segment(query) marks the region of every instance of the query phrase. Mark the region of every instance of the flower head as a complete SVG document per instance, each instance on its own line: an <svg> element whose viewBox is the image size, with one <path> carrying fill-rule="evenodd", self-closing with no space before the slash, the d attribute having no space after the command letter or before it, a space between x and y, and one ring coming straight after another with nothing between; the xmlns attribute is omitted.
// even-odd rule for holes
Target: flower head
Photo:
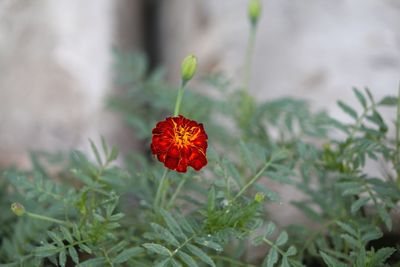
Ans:
<svg viewBox="0 0 400 267"><path fill-rule="evenodd" d="M180 172L186 172L189 165L198 171L207 164L206 152L207 146L207 135L203 127L203 125L179 115L178 117L167 117L164 121L158 122L156 126L152 131L153 136L152 137L151 149L153 154L156 155L159 161L164 163L164 166L170 169Z"/></svg>

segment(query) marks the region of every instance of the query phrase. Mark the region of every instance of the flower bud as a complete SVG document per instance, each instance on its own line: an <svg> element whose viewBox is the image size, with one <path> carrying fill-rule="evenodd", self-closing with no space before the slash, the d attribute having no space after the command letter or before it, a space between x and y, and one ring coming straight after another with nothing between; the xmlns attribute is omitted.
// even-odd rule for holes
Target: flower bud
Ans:
<svg viewBox="0 0 400 267"><path fill-rule="evenodd" d="M190 80L191 80L195 73L197 68L197 58L193 55L189 55L182 61L181 70L181 76L183 81L186 82Z"/></svg>
<svg viewBox="0 0 400 267"><path fill-rule="evenodd" d="M252 25L256 25L259 19L261 12L262 7L261 5L261 1L259 0L250 0L248 7L248 15Z"/></svg>
<svg viewBox="0 0 400 267"><path fill-rule="evenodd" d="M265 196L263 193L259 192L257 192L254 198L255 201L259 203L260 203L264 200Z"/></svg>
<svg viewBox="0 0 400 267"><path fill-rule="evenodd" d="M23 216L25 213L25 209L23 205L19 203L12 203L11 208L12 212L16 215L19 216Z"/></svg>

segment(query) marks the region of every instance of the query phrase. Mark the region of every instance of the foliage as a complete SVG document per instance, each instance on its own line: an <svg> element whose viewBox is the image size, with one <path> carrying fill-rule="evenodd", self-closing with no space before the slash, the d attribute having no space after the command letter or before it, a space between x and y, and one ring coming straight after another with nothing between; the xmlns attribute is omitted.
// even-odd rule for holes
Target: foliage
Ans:
<svg viewBox="0 0 400 267"><path fill-rule="evenodd" d="M90 141L93 160L80 151L74 151L68 155L52 155L45 153L32 153L32 170L26 171L11 168L4 171L0 180L0 266L268 266L326 266L330 267L353 266L400 266L399 239L393 244L385 243L385 237L398 231L398 205L400 198L400 125L399 98L391 96L376 101L369 90L353 89L361 111L341 101L337 104L349 118L349 122L342 122L332 118L324 112L311 112L308 102L287 98L258 102L243 88L235 88L221 75L202 77L202 88L215 89L217 96L210 97L189 87L186 93L182 113L204 124L209 138L208 166L199 172L191 170L186 173L166 172L161 164L148 155L152 129L156 123L171 114L176 92L167 82L161 69L148 71L145 56L115 51L117 82L122 88L121 93L112 97L108 105L120 114L135 131L135 136L144 147L125 156L121 167L115 163L118 153L116 148L110 148L102 137L99 143ZM284 184L302 192L304 197L290 203L308 217L314 226L294 222L288 227L280 227L268 211L270 205L280 205L283 200L279 194L271 188L271 182ZM381 114L381 108L397 108L397 119L393 125L386 122ZM26 211L21 217L14 216L9 208L12 202L22 203ZM367 166L379 166L383 170L378 174L371 174ZM391 126L396 130L395 138L389 133Z"/></svg>

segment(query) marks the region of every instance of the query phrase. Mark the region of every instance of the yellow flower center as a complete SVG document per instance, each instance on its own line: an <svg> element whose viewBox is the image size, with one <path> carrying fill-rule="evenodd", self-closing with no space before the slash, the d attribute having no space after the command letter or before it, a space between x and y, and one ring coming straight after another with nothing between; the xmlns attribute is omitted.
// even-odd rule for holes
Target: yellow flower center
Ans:
<svg viewBox="0 0 400 267"><path fill-rule="evenodd" d="M174 135L175 143L176 144L180 147L191 145L193 140L197 138L198 134L200 133L199 128L195 127L187 128L189 127L183 126L179 126L175 125L174 129L175 137Z"/></svg>

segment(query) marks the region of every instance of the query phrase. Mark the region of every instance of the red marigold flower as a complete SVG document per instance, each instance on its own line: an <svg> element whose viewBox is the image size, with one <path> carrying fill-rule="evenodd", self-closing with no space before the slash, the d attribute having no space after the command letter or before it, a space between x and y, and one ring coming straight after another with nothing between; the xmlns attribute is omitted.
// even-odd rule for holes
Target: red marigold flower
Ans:
<svg viewBox="0 0 400 267"><path fill-rule="evenodd" d="M164 166L170 169L180 172L187 172L187 166L191 166L198 171L207 164L206 152L207 146L207 135L203 127L203 125L179 115L178 117L167 117L164 121L158 122L156 126L152 131L153 136L152 137L151 149L153 154L156 155L159 161L164 163Z"/></svg>

